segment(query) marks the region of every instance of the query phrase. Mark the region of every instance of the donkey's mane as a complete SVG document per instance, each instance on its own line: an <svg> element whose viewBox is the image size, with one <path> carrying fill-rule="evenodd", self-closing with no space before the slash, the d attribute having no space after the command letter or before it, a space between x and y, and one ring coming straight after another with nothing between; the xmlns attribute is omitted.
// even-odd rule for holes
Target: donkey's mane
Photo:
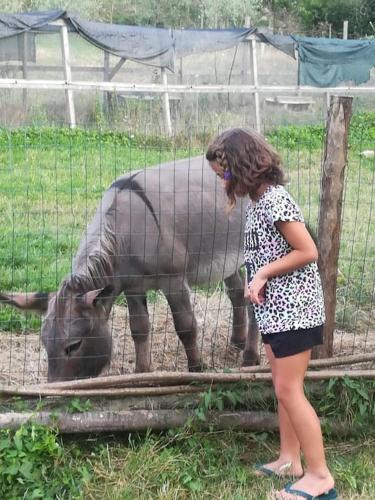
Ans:
<svg viewBox="0 0 375 500"><path fill-rule="evenodd" d="M111 208L105 213L105 222L100 224L100 237L96 240L86 241L86 247L81 248L75 259L79 258L79 265L74 267L76 268L74 272L64 280L62 286L77 291L86 291L93 289L101 288L113 282L114 274L114 259L116 255L116 238L112 222L114 217L111 213L115 211Z"/></svg>

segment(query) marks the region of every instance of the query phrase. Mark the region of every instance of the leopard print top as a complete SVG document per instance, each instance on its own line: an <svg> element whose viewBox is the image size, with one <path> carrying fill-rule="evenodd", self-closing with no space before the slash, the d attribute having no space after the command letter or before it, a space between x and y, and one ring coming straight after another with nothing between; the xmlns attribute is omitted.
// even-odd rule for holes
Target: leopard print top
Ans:
<svg viewBox="0 0 375 500"><path fill-rule="evenodd" d="M323 324L325 320L323 292L316 262L314 262L287 274L270 278L267 283L264 303L260 305L253 305L260 332L264 334L311 328ZM303 217L299 208L288 192L283 187L279 186L269 186L256 203L250 202L246 211L244 254L248 284L259 268L288 254L292 249L275 225L276 221L304 221Z"/></svg>

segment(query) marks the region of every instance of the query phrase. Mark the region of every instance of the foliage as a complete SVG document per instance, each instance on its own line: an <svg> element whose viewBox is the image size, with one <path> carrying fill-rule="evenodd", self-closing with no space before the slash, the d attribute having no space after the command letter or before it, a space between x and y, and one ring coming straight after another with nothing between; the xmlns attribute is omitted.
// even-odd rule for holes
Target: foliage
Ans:
<svg viewBox="0 0 375 500"><path fill-rule="evenodd" d="M0 11L13 13L34 10L51 10L57 8L64 8L69 11L76 12L88 19L99 21L111 22L135 25L143 25L192 28L211 28L235 26L244 26L246 18L250 16L252 25L268 23L272 17L274 26L276 30L285 19L294 20L294 27L300 25L302 29L311 31L324 28L330 23L334 32L342 33L343 20L349 20L349 33L359 35L374 34L374 28L371 22L375 8L375 0L233 0L229 1L223 0L89 0L83 0L78 3L73 0L65 0L63 7L58 0L0 0Z"/></svg>
<svg viewBox="0 0 375 500"><path fill-rule="evenodd" d="M365 33L372 34L373 30L369 22L373 17L375 6L375 0L305 0L299 3L299 15L305 29L311 29L321 24L327 23L332 25L333 30L337 32L342 32L344 20L349 20L348 30L352 34L364 35Z"/></svg>
<svg viewBox="0 0 375 500"><path fill-rule="evenodd" d="M264 2L268 7L273 12L276 26L274 28L278 26L278 19L285 17L286 14L291 17L298 19L302 29L309 31L320 30L325 28L330 24L334 33L341 37L343 29L343 21L348 20L348 31L350 36L374 35L374 29L371 23L375 9L375 0L270 0Z"/></svg>
<svg viewBox="0 0 375 500"><path fill-rule="evenodd" d="M80 498L80 491L82 484L90 479L90 473L88 467L83 464L76 468L70 468L69 457L63 449L55 431L46 427L32 424L23 426L16 431L10 430L0 430L0 497L9 500L15 500L21 498L51 500L55 498Z"/></svg>
<svg viewBox="0 0 375 500"><path fill-rule="evenodd" d="M345 424L354 425L372 426L375 418L375 380L355 379L347 376L343 378L333 378L323 385L325 391L313 403L316 407L320 415Z"/></svg>
<svg viewBox="0 0 375 500"><path fill-rule="evenodd" d="M276 148L299 149L321 149L323 144L324 139L325 129L323 125L296 126L292 125L287 125L270 131L267 136ZM375 143L375 112L361 112L353 115L350 125L349 137L350 147L362 147L364 143Z"/></svg>
<svg viewBox="0 0 375 500"><path fill-rule="evenodd" d="M291 125L280 127L268 133L267 136L276 149L282 148L295 149L300 149L304 148L309 149L321 149L324 136L324 127L321 125L313 125L301 127Z"/></svg>
<svg viewBox="0 0 375 500"><path fill-rule="evenodd" d="M346 376L342 378L333 378L328 381L322 381L317 391L317 383L306 384L306 390L313 405L320 416L329 419L334 422L338 421L349 426L356 425L370 428L375 417L375 380L357 379ZM201 395L201 399L195 411L195 418L201 422L207 421L207 413L216 410L220 411L229 410L273 411L277 410L275 397L264 397L264 384L251 382L251 392L248 383L240 383L229 385L218 385L215 389L210 388Z"/></svg>
<svg viewBox="0 0 375 500"><path fill-rule="evenodd" d="M122 131L111 130L107 128L99 128L91 129L78 127L73 129L66 127L43 127L32 126L28 127L10 130L9 128L0 128L0 148L12 147L53 146L83 146L87 144L103 144L118 145L137 148L148 147L171 149L173 148L173 142L171 138L153 135L129 134Z"/></svg>
<svg viewBox="0 0 375 500"><path fill-rule="evenodd" d="M84 401L77 397L70 400L68 406L67 404L66 412L69 413L81 413L86 412L92 409L92 404L90 400L88 399Z"/></svg>
<svg viewBox="0 0 375 500"><path fill-rule="evenodd" d="M192 28L227 26L244 26L246 17L251 16L253 24L262 5L262 0L233 0L229 2L222 0L97 0L83 0L78 4L73 0L66 0L63 7L70 11L77 12L86 18L98 21L112 22L133 25L144 25ZM61 4L56 0L0 0L0 11L13 12L21 12L31 10L50 10L56 8L61 8Z"/></svg>
<svg viewBox="0 0 375 500"><path fill-rule="evenodd" d="M202 394L200 403L195 411L195 416L198 421L206 421L207 412L214 410L222 411L229 408L234 410L239 406L244 403L244 398L243 393L245 385L239 383L228 388L224 386L218 385L214 390L210 388Z"/></svg>

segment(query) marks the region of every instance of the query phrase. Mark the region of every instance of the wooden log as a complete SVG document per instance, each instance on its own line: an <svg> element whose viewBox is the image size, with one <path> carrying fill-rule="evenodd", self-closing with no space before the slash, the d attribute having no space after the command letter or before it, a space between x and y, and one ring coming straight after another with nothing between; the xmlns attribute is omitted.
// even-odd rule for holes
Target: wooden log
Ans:
<svg viewBox="0 0 375 500"><path fill-rule="evenodd" d="M137 432L151 430L164 430L183 427L192 420L200 430L209 429L214 425L216 429L232 429L252 431L278 431L278 419L276 414L271 412L231 411L220 412L216 411L208 412L205 421L196 421L194 410L137 410L135 411L123 411L117 412L107 411L76 413L66 413L56 414L56 412L8 413L0 414L0 429L16 429L28 423L34 423L55 428L62 434L105 432ZM355 432L355 427L350 427L344 423L321 419L323 426L328 425L330 433L340 435Z"/></svg>
<svg viewBox="0 0 375 500"><path fill-rule="evenodd" d="M89 400L90 411L102 411L106 410L113 411L133 410L188 409L197 408L201 401L201 393L177 393L179 394L155 395L121 396L109 398L105 396L92 396L80 399L80 403L83 404ZM9 395L4 395L1 399L0 412L4 413L17 411L27 412L38 411L65 411L71 407L71 397L67 396L50 396L41 400L39 396L29 396L27 395L22 397ZM265 387L261 394L263 403L263 398L272 397L273 392L271 387ZM247 401L248 397L254 397L250 391L246 391L244 399ZM254 401L261 399L256 392ZM251 409L247 405L245 408Z"/></svg>
<svg viewBox="0 0 375 500"><path fill-rule="evenodd" d="M5 394L35 396L58 396L81 397L90 397L97 396L110 397L112 396L117 397L121 396L124 397L140 395L142 396L155 395L177 394L188 393L194 393L203 392L206 388L197 386L188 385L172 386L154 387L143 387L109 388L105 389L101 388L91 389L80 389L66 390L62 388L38 388L38 386L20 387L4 386L0 387L0 395Z"/></svg>
<svg viewBox="0 0 375 500"><path fill-rule="evenodd" d="M316 368L336 366L342 366L363 363L375 362L375 353L367 353L369 354L351 355L331 358L315 359L311 360L309 364L309 368ZM270 371L270 365L263 365L265 366L260 366L242 367L241 370L242 371L250 373L266 373Z"/></svg>
<svg viewBox="0 0 375 500"><path fill-rule="evenodd" d="M152 411L142 410L113 412L107 411L77 413L73 414L65 413L58 415L54 412L16 413L8 413L0 414L0 429L16 429L29 422L45 425L57 428L60 433L110 432L123 431L130 432L152 430L162 430L181 427L187 424L189 420L195 418L194 410L158 410ZM212 412L207 417L207 421L200 425L205 428L214 424L218 429L239 428L253 431L268 430L276 430L278 424L276 415L268 412Z"/></svg>
<svg viewBox="0 0 375 500"><path fill-rule="evenodd" d="M335 323L337 278L339 250L341 231L341 220L345 167L347 163L348 137L350 120L352 111L352 97L345 97L331 96L331 100L326 131L326 137L321 186L321 197L317 238L319 245L319 259L318 263L321 275L325 299L326 321L324 329L324 344L314 349L314 356L321 358L331 357L333 352L333 338Z"/></svg>
<svg viewBox="0 0 375 500"><path fill-rule="evenodd" d="M130 394L131 385L138 382L137 393L144 395L151 392L149 385L163 385L163 387L154 387L159 394L165 389L175 392L177 387L173 384L179 383L179 392L186 392L182 386L184 384L197 383L209 385L220 383L232 383L242 381L250 382L261 381L271 382L271 373L246 373L242 372L232 373L186 373L156 372L143 374L131 374L123 376L104 377L93 379L54 383L20 387L0 386L0 395L8 394L29 395L50 396L54 395L69 396L109 395L114 396ZM345 376L352 378L362 378L375 379L375 370L324 370L316 372L310 371L306 372L305 380L326 380L332 378L341 378ZM203 387L187 386L194 392L204 391ZM140 387L139 383L146 383L146 387ZM173 386L165 388L165 386Z"/></svg>
<svg viewBox="0 0 375 500"><path fill-rule="evenodd" d="M199 406L201 400L202 394L198 392L188 393L161 394L145 395L141 394L137 395L128 395L125 397L121 393L110 398L104 395L94 396L90 395L90 409L98 411L106 409L113 411L132 410L143 409L147 410L168 409L181 409L195 408ZM62 411L71 405L71 396L48 396L41 401L39 395L22 395L22 398L4 394L1 399L1 411L5 412L12 411L19 411L21 404L22 411L49 410L53 410ZM256 410L259 408L259 404L263 405L274 401L275 396L273 387L269 384L247 384L246 387L241 388L242 398L241 409ZM309 394L315 397L321 397L325 390L325 387L322 381L308 381L305 386ZM224 384L226 390L237 389L231 384ZM211 389L216 390L216 386L204 386L201 390ZM78 397L84 397L81 392Z"/></svg>

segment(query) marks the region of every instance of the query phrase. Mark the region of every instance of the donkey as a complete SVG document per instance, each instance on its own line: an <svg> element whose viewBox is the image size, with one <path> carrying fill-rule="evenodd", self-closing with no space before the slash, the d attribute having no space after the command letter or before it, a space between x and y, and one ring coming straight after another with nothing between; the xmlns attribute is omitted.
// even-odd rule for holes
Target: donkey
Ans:
<svg viewBox="0 0 375 500"><path fill-rule="evenodd" d="M146 295L149 290L161 290L169 303L176 331L185 349L189 371L199 371L203 367L197 343L197 326L190 300L190 287L213 284L224 280L226 290L233 307L233 328L230 343L244 351L244 365L258 364L258 334L251 307L244 300L244 280L239 270L243 262L244 203L239 203L228 216L226 210L227 200L219 178L214 174L204 158L201 156L163 164L121 176L105 192L94 217L83 236L73 262L72 273L63 280L56 293L0 293L0 300L16 307L40 312L43 316L41 331L42 340L48 354L48 380L53 381L98 376L111 359L111 336L107 321L114 301L120 294L124 293L129 311L130 330L135 346L136 357L135 372L151 371L151 359L149 332L150 326Z"/></svg>

